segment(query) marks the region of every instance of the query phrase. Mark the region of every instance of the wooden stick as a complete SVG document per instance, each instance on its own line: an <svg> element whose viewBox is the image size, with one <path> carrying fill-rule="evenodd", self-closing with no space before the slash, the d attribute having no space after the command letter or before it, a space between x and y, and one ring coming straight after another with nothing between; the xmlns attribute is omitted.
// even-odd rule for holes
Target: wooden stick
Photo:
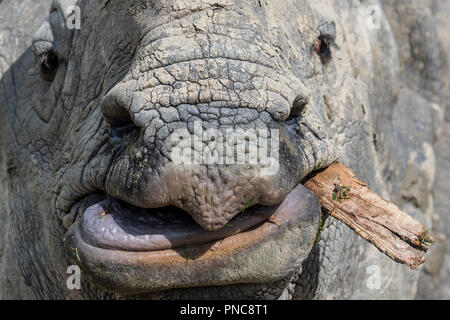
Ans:
<svg viewBox="0 0 450 320"><path fill-rule="evenodd" d="M426 260L421 251L427 251L429 247L434 241L423 225L414 219L390 202L383 200L380 196L369 190L365 182L357 178L351 169L340 163L336 162L327 168L315 174L307 180L304 186L311 190L318 198L322 207L330 211L330 215L345 223L359 235L370 242L395 261L407 264L411 269L415 269Z"/></svg>

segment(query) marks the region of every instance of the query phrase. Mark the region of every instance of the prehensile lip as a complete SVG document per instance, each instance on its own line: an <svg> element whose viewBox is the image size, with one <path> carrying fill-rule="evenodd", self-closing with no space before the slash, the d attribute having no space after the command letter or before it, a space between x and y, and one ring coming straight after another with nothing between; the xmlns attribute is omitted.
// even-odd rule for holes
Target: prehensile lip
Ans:
<svg viewBox="0 0 450 320"><path fill-rule="evenodd" d="M83 229L83 220L79 219L69 230L65 238L66 250L73 261L80 265L88 276L96 283L108 290L125 295L137 294L176 288L245 283L273 282L289 276L298 270L312 247L319 224L320 206L315 196L300 184L291 191L280 205L269 208L274 212L266 211L263 221L245 230L214 240L202 238L206 242L198 241L184 244L178 236L179 245L164 249L145 250L142 246L134 250L120 250L117 243L108 248L93 244ZM103 220L101 206L94 206L87 210L98 220ZM251 217L254 213L250 207L245 214ZM166 245L170 242L166 239Z"/></svg>

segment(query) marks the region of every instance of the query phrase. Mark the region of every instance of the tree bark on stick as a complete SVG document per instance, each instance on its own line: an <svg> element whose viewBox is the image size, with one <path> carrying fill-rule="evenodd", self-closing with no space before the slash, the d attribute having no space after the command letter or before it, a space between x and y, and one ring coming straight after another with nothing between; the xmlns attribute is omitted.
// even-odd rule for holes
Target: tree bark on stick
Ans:
<svg viewBox="0 0 450 320"><path fill-rule="evenodd" d="M385 200L370 190L365 182L357 178L352 170L341 163L337 162L325 169L316 173L307 179L304 185L317 196L322 207L328 210L332 216L346 224L359 235L373 244L381 251L397 262L407 264L411 269L415 269L426 260L422 254L430 247L434 240L422 224L415 220L392 203Z"/></svg>

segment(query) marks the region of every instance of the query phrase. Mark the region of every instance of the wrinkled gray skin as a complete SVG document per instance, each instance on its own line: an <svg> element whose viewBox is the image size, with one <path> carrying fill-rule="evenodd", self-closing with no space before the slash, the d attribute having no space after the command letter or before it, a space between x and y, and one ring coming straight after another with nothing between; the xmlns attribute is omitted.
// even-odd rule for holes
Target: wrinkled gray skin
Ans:
<svg viewBox="0 0 450 320"><path fill-rule="evenodd" d="M434 19L423 1L339 1L279 0L241 1L227 0L77 1L82 13L82 29L76 32L60 26L65 17L56 9L48 16L51 1L3 0L0 4L0 106L1 110L0 153L1 182L0 241L0 298L120 298L97 288L83 277L82 290L67 290L66 283L68 261L62 243L65 232L61 222L77 200L91 193L106 193L138 206L157 207L170 204L180 206L207 230L218 230L253 197L262 205L277 204L308 174L338 159L348 165L375 190L430 227L433 214L433 188L435 173L434 143L437 138L445 104L442 83L442 63ZM179 289L149 294L144 298L247 298L286 299L411 298L416 295L419 273L390 260L340 222L328 218L319 239L295 273L274 283L242 284ZM198 117L206 127L230 122L239 127L266 126L280 129L282 137L279 173L269 178L258 175L258 167L245 168L200 166L187 170L173 164L163 143L171 129L187 127ZM35 32L35 51L42 52L52 46L59 58L60 64L53 82L44 81L35 66L32 39ZM338 48L332 47L332 60L325 66L312 48L320 34L334 38ZM372 31L366 27L365 7L373 4L382 6L381 29ZM298 96L309 98L309 103L300 118L287 121L291 107ZM111 127L133 122L136 134L122 134L111 139ZM380 271L380 289L368 286L374 267ZM175 189L180 182L187 185L187 196L180 202ZM204 198L210 193L222 195L215 198L215 211L207 207ZM142 156L144 147L151 150L150 156ZM61 1L63 7L72 1Z"/></svg>

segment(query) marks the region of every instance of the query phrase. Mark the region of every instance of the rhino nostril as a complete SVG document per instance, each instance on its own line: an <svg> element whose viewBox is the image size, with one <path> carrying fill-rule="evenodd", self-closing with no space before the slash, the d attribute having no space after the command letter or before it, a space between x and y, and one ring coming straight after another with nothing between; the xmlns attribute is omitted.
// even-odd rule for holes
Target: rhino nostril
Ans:
<svg viewBox="0 0 450 320"><path fill-rule="evenodd" d="M109 123L111 127L122 127L130 125L134 123L128 111L119 105L115 103L113 104L102 104L102 110L103 116L108 123Z"/></svg>
<svg viewBox="0 0 450 320"><path fill-rule="evenodd" d="M297 96L293 103L291 110L291 111L287 120L291 120L300 116L308 103L309 103L309 98L306 97L302 95L298 96Z"/></svg>
<svg viewBox="0 0 450 320"><path fill-rule="evenodd" d="M126 127L135 123L126 107L128 105L126 96L118 94L113 91L106 95L101 103L101 111L105 120L107 121L110 126L115 128L122 127Z"/></svg>

